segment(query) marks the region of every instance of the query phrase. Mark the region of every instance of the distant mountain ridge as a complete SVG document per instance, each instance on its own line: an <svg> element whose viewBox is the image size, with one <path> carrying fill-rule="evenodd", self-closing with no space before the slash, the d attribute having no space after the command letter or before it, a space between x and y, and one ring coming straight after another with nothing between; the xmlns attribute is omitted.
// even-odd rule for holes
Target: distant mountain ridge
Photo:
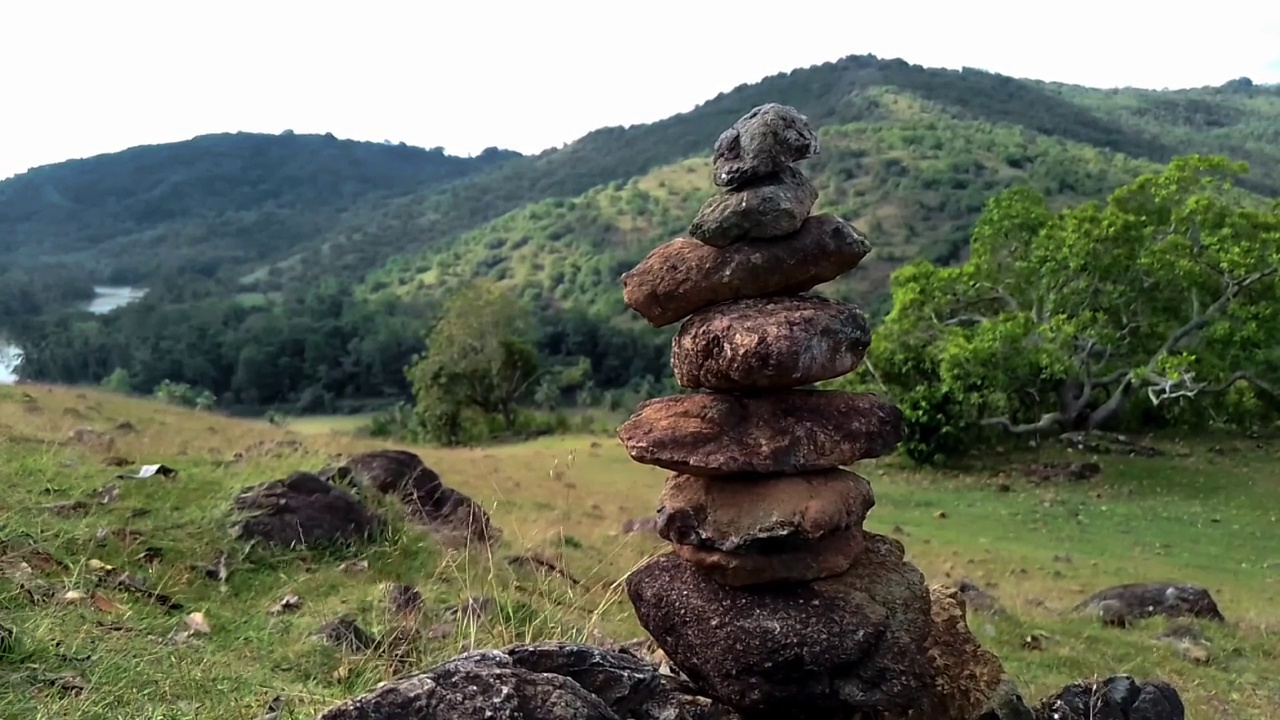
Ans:
<svg viewBox="0 0 1280 720"><path fill-rule="evenodd" d="M561 304L599 297L618 269L677 231L711 188L701 180L684 181L682 195L650 187L682 173L682 164L707 155L717 134L754 105L776 101L796 106L828 137L822 156L810 164L823 191L822 207L874 225L871 291L879 290L895 263L919 253L944 261L962 256L967 231L986 197L1013 183L1032 182L1060 201L1100 197L1141 170L1185 153L1222 153L1253 164L1250 188L1267 195L1280 195L1280 88L1237 79L1218 87L1179 91L1107 90L1023 80L977 70L941 70L863 55L786 72L720 94L691 110L651 124L599 129L562 148L532 156L492 149L472 159L404 146L336 140L330 136L222 134L38 168L0 184L0 261L19 266L59 263L94 269L100 282L139 283L160 275L192 273L224 283L228 293L259 296L328 279L402 295L435 292L472 273L498 277L534 297ZM565 267L513 262L530 243ZM601 214L590 209L589 196L613 204Z"/></svg>
<svg viewBox="0 0 1280 720"><path fill-rule="evenodd" d="M0 183L0 257L12 265L31 266L50 261L105 268L101 281L140 282L159 272L192 271L213 275L225 268L251 268L317 235L345 209L363 200L394 197L446 184L520 157L519 153L491 148L475 158L451 157L438 148L430 150L399 144L339 140L330 135L306 135L287 132L276 135L244 132L203 135L187 141L135 147L128 150L39 167ZM213 263L192 256L209 255Z"/></svg>

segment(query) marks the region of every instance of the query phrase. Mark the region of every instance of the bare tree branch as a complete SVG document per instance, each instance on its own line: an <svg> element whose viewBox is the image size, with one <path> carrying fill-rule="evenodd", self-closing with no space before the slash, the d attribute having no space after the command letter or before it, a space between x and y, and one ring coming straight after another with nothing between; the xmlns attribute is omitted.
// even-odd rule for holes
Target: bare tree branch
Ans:
<svg viewBox="0 0 1280 720"><path fill-rule="evenodd" d="M1046 413L1037 422L1025 424L1015 424L1007 417L988 418L981 421L981 425L999 427L1011 434L1018 435L1053 432L1060 430L1062 425L1068 418L1060 412Z"/></svg>

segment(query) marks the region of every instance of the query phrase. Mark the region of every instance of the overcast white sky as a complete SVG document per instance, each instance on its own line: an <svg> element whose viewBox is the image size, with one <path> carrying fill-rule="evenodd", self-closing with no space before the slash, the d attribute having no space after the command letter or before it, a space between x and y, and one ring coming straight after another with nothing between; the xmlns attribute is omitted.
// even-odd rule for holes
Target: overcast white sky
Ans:
<svg viewBox="0 0 1280 720"><path fill-rule="evenodd" d="M1217 0L1183 8L1154 0L1079 0L1050 4L991 0L868 2L841 0L788 0L769 13L763 0L454 0L311 2L292 0L0 0L0 178L51 162L221 131L312 132L376 141L387 139L472 155L492 144L531 153L570 141L597 127L653 121L690 108L716 94L774 73L864 52L930 66L976 67L1012 75L1100 86L1183 87L1216 84L1244 75L1258 82L1280 82L1280 4L1271 0Z"/></svg>

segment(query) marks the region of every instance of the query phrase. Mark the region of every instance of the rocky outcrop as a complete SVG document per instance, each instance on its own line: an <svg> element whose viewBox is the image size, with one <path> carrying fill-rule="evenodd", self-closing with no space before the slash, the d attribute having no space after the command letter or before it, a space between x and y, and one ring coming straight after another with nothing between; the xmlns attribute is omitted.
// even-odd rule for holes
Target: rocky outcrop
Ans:
<svg viewBox="0 0 1280 720"><path fill-rule="evenodd" d="M486 718L494 720L739 720L738 714L694 692L692 688L633 655L585 645L549 643L465 654L421 673L385 683L370 692L337 705L321 715L320 720L464 720Z"/></svg>
<svg viewBox="0 0 1280 720"><path fill-rule="evenodd" d="M243 489L233 501L233 511L240 516L234 528L236 536L248 540L258 540L270 546L291 547L334 545L370 538L382 524L381 517L366 508L349 492L310 473L296 472L283 479Z"/></svg>

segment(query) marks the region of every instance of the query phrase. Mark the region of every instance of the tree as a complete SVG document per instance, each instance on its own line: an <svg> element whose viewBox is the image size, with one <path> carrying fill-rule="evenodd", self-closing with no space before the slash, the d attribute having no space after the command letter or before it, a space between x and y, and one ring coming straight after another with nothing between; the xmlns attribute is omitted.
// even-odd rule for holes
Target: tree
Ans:
<svg viewBox="0 0 1280 720"><path fill-rule="evenodd" d="M1211 408L1219 419L1244 402L1275 402L1280 378L1280 310L1273 302L1280 288L1280 202L1270 207L1233 186L1246 167L1219 157L1188 156L1115 191L1105 204L1091 203L1054 212L1036 191L1013 188L990 200L974 230L970 258L960 267L940 268L919 260L898 270L892 279L893 309L879 329L869 357L878 379L897 397L908 422L907 452L919 461L933 462L967 451L984 427L1023 436L1120 426L1140 412L1157 413L1167 421L1190 407Z"/></svg>
<svg viewBox="0 0 1280 720"><path fill-rule="evenodd" d="M478 281L463 288L446 303L441 318L427 338L427 349L407 370L424 426L439 442L459 443L462 433L462 412L469 408L500 418L505 430L514 431L519 403L526 397L539 374L538 357L533 345L533 317L530 309L492 281Z"/></svg>

